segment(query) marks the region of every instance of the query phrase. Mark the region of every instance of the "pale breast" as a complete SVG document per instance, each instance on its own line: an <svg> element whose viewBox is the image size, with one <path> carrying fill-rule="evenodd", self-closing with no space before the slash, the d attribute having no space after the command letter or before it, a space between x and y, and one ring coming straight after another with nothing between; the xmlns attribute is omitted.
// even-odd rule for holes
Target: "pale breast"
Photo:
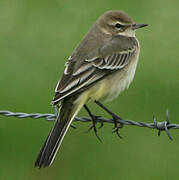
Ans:
<svg viewBox="0 0 179 180"><path fill-rule="evenodd" d="M121 92L128 88L131 83L133 79L135 74L139 56L140 51L139 42L138 44L138 48L135 55L132 57L128 65L127 65L122 69L121 69L114 73L106 77L102 80L94 84L88 91L88 93L89 99L109 101L117 97L120 93Z"/></svg>
<svg viewBox="0 0 179 180"><path fill-rule="evenodd" d="M128 88L131 83L133 79L135 74L138 61L139 53L139 51L134 58L127 67L126 67L122 70L119 71L112 75L108 78L106 83L108 84L108 92L104 100L107 101L109 101L117 97L120 93L121 92Z"/></svg>

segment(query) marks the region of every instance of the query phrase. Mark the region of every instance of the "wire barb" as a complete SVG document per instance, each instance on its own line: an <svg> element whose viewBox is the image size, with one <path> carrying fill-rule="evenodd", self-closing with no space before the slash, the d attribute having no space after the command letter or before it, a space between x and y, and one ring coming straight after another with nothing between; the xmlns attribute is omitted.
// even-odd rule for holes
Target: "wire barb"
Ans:
<svg viewBox="0 0 179 180"><path fill-rule="evenodd" d="M170 140L174 140L173 139L171 135L170 136L169 127L170 129L169 124L170 126L169 113L167 108L166 113L166 121L162 122L157 122L156 118L157 117L153 116L153 120L154 124L156 127L157 130L158 128L158 136L160 136L161 132L161 131L165 131L168 136Z"/></svg>
<svg viewBox="0 0 179 180"><path fill-rule="evenodd" d="M161 131L165 131L170 140L173 140L172 136L170 134L169 129L179 129L179 124L173 124L170 122L168 108L166 111L166 121L158 122L157 123L157 119L154 115L153 118L153 123L151 123L139 122L130 120L116 119L116 122L120 124L123 124L123 126L133 125L134 126L151 128L152 129L157 129L158 131L158 136L160 136L161 132ZM55 121L56 118L58 113L57 114L57 110L55 114L45 113L46 114L35 113L31 113L31 114L19 112L15 113L10 111L4 110L6 111L0 111L0 115L9 117L24 118L33 118L35 119L44 118L49 121ZM102 127L104 123L114 123L113 119L109 119L99 116L95 116L96 120L95 118L96 123L101 123L100 129ZM88 117L74 117L76 118L72 121L89 122L93 121ZM76 128L74 125L71 125L71 127Z"/></svg>

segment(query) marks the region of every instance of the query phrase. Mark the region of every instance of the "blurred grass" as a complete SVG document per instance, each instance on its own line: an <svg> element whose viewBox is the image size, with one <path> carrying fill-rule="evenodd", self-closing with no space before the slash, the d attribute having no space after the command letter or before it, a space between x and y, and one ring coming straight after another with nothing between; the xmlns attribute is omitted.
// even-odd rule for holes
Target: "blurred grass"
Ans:
<svg viewBox="0 0 179 180"><path fill-rule="evenodd" d="M1 109L26 112L54 112L50 104L56 84L63 71L65 61L92 24L104 11L112 9L122 9L132 16L137 23L149 23L149 27L138 31L137 35L141 45L141 55L135 79L130 88L114 101L107 104L110 109L121 114L125 118L134 120L151 122L153 113L161 120L165 119L165 109L169 108L170 116L173 123L178 123L178 109L179 73L178 69L179 63L178 47L179 33L178 9L179 1L159 0L144 1L140 0L126 1L107 0L99 1L87 1L83 0L73 1L58 0L54 1L44 0L35 1L15 0L0 0L0 97ZM98 132L105 143L100 144L93 133L86 134L87 124L76 123L77 130L70 129L52 167L48 169L37 170L33 168L33 163L40 148L52 125L44 120L21 119L0 117L0 179L37 180L61 179L65 180L84 179L115 179L128 180L126 179L161 180L176 179L178 175L179 149L179 136L177 130L171 132L174 138L173 142L169 141L165 134L158 138L156 132L149 129L129 127L122 129L123 140L118 139L111 131L112 125L107 125ZM90 103L91 107L96 114L107 116L102 110ZM79 116L87 115L83 109Z"/></svg>

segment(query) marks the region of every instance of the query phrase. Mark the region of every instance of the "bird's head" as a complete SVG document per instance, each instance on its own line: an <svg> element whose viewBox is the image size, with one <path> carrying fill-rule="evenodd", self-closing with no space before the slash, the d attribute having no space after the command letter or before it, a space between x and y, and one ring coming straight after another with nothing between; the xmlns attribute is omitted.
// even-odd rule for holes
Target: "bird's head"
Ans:
<svg viewBox="0 0 179 180"><path fill-rule="evenodd" d="M123 11L115 10L111 10L113 11L109 11L105 12L102 16L101 15L97 21L97 23L99 27L104 33L114 35L121 35L129 37L135 37L135 33L136 29L141 28L147 26L147 24L137 24L133 21L131 17L130 17L125 13Z"/></svg>

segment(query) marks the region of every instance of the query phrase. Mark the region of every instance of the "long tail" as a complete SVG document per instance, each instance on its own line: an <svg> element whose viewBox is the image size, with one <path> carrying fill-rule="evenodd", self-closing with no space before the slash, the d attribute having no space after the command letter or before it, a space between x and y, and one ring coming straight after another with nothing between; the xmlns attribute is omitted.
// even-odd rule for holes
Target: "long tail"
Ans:
<svg viewBox="0 0 179 180"><path fill-rule="evenodd" d="M82 101L75 103L75 100L78 98L72 97L64 99L60 111L59 116L58 116L54 126L48 136L43 146L42 147L38 156L35 163L35 167L39 167L39 168L43 167L47 167L51 165L61 144L66 133L72 121L84 104Z"/></svg>

